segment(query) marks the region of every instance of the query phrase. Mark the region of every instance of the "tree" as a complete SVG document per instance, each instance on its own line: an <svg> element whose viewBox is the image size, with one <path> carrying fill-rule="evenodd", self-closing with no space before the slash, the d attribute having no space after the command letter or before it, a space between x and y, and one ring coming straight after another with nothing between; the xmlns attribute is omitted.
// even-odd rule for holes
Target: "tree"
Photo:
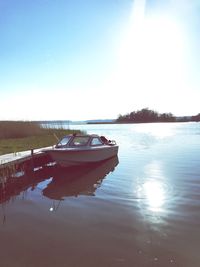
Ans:
<svg viewBox="0 0 200 267"><path fill-rule="evenodd" d="M172 113L164 113L159 115L159 120L162 122L172 122L176 121L176 119L173 115Z"/></svg>
<svg viewBox="0 0 200 267"><path fill-rule="evenodd" d="M192 121L200 121L200 113L196 114L198 115L192 116L192 119L191 117Z"/></svg>
<svg viewBox="0 0 200 267"><path fill-rule="evenodd" d="M166 113L160 114L157 112L153 110L151 110L147 108L143 108L143 109L137 111L133 111L125 115L122 115L120 114L117 119L116 122L123 123L129 122L136 123L155 122L173 122L175 121L175 117L170 113Z"/></svg>

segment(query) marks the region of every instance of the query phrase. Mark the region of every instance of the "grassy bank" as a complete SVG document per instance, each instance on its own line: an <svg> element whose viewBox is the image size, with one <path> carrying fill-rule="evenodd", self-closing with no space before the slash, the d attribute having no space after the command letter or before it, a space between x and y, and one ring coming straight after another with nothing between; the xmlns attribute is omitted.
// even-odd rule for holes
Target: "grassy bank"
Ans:
<svg viewBox="0 0 200 267"><path fill-rule="evenodd" d="M45 128L41 127L38 123L32 122L23 122L17 121L19 122L10 121L4 122L0 122L0 155L33 149L54 145L57 141L57 137L59 139L65 135L76 132L81 132L77 130L67 130L62 128L58 129L50 128Z"/></svg>

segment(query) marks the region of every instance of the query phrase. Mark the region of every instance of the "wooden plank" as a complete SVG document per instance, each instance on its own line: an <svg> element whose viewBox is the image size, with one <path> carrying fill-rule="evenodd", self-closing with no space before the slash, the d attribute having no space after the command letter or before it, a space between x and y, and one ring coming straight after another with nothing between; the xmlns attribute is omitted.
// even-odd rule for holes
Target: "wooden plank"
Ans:
<svg viewBox="0 0 200 267"><path fill-rule="evenodd" d="M11 153L3 155L0 156L0 168L10 164L19 164L27 161L34 158L39 158L45 156L43 155L47 155L41 150L45 148L41 148L39 149L31 150L14 153Z"/></svg>

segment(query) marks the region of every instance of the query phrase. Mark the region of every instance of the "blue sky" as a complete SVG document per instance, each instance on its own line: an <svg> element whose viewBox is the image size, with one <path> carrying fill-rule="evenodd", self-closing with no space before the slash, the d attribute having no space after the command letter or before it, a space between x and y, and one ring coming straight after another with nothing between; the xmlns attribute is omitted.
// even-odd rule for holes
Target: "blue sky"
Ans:
<svg viewBox="0 0 200 267"><path fill-rule="evenodd" d="M0 0L0 120L19 119L27 120L61 119L80 120L106 118L116 118L120 113L124 114L141 108L148 107L159 112L171 112L175 115L194 115L200 112L199 106L200 92L200 56L199 52L200 42L200 1L196 0L106 0L37 0L33 1L21 0Z"/></svg>

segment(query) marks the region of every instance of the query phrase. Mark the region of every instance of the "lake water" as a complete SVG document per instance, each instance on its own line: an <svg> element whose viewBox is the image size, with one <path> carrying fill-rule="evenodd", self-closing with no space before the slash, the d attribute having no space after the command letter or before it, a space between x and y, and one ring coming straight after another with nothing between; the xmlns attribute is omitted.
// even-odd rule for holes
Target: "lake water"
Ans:
<svg viewBox="0 0 200 267"><path fill-rule="evenodd" d="M8 194L1 195L0 206L0 266L5 267L91 267L116 267L120 266L129 267L171 267L200 267L200 123L159 123L157 124L88 125L76 125L71 127L106 136L110 139L115 139L119 145L119 152L118 157L92 167L72 168L61 170L53 166L36 171L31 177L30 182L18 185L18 189L10 190Z"/></svg>

